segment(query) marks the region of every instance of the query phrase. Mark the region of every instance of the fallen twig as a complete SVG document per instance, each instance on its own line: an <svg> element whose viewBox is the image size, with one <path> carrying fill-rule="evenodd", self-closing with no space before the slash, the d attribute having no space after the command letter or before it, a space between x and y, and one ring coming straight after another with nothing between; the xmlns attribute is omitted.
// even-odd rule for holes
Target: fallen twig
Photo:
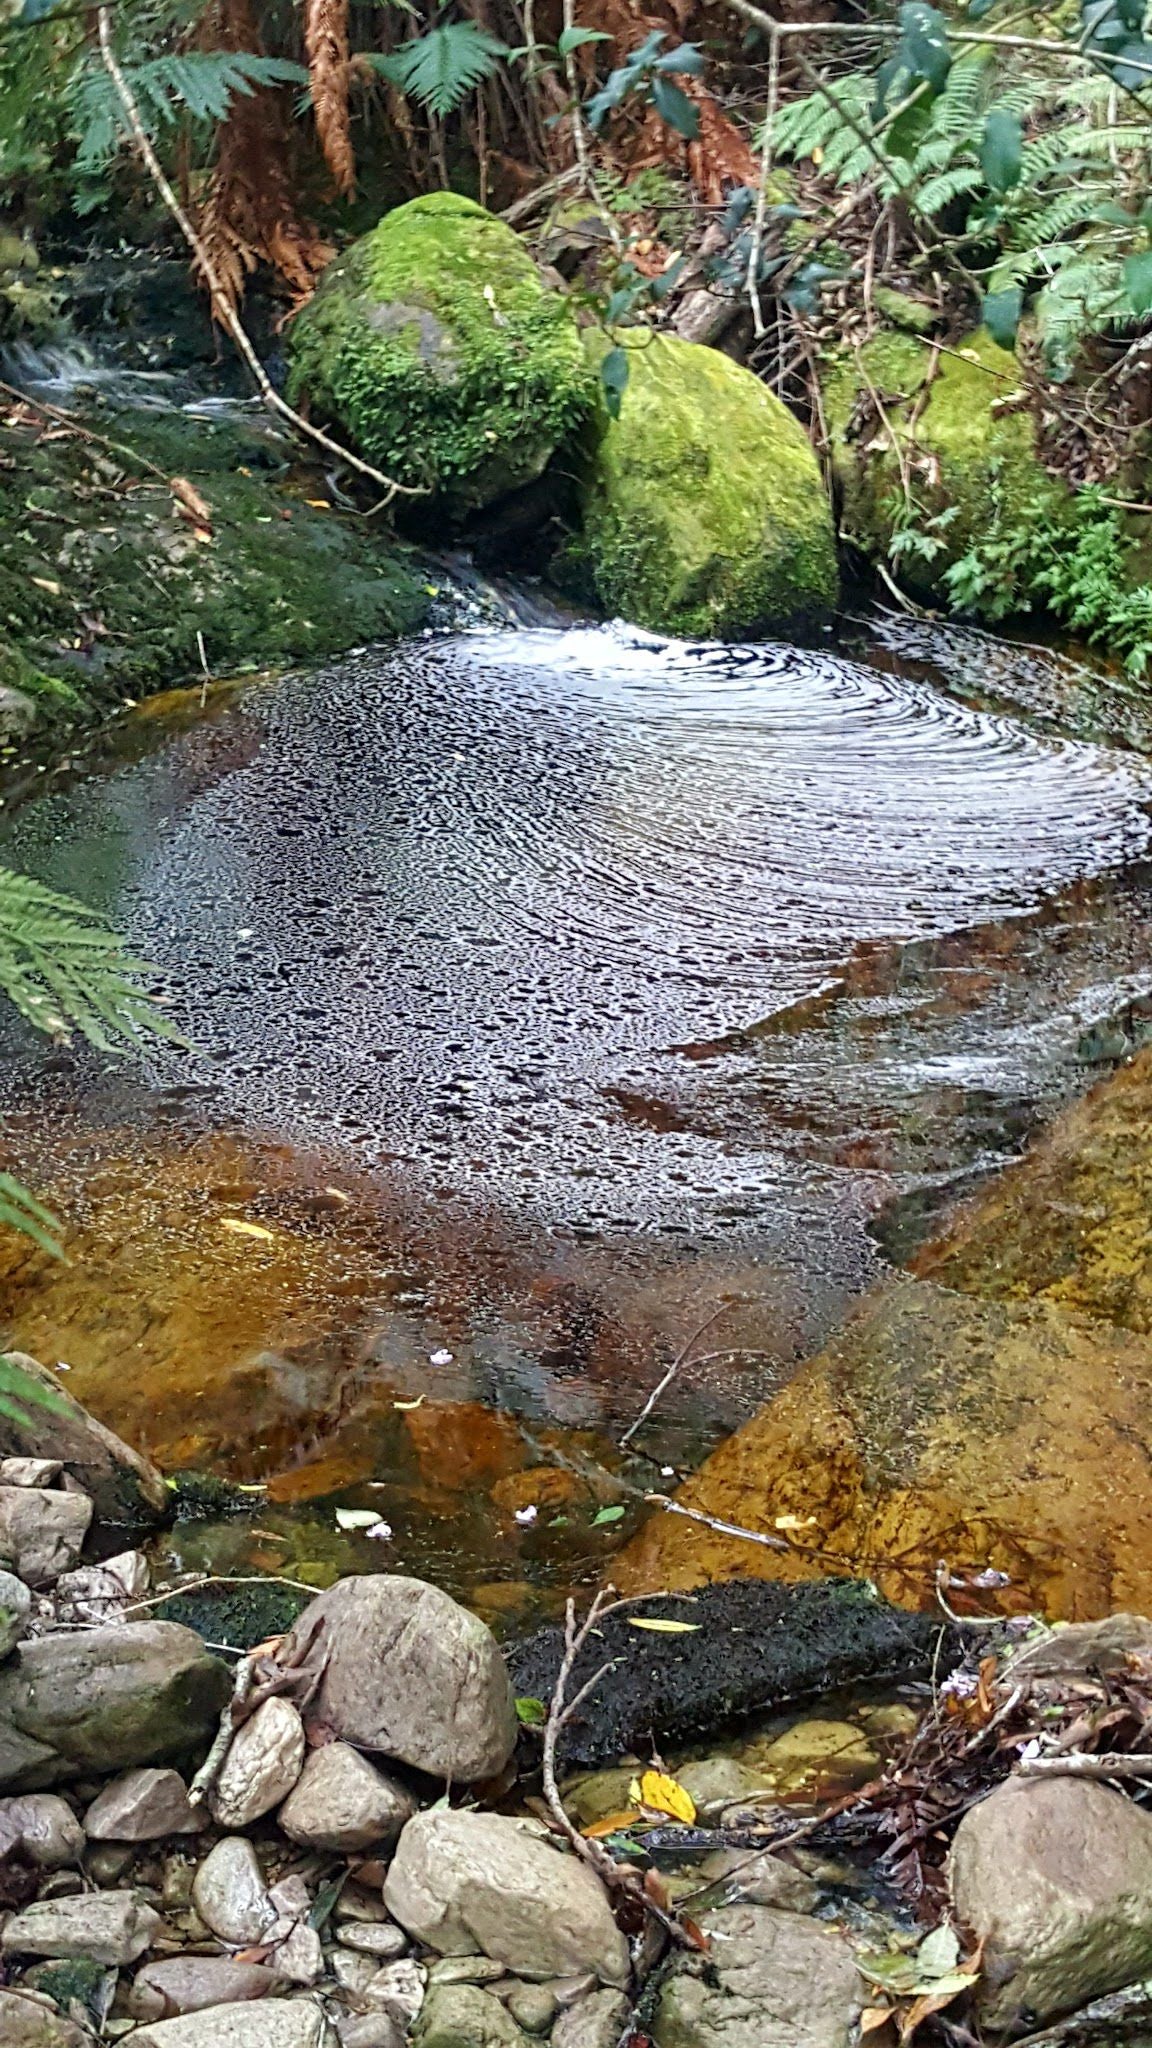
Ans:
<svg viewBox="0 0 1152 2048"><path fill-rule="evenodd" d="M724 1302L711 1312L697 1327L678 1352L667 1370L650 1394L639 1413L618 1441L622 1449L628 1445L651 1414L665 1392L689 1358L700 1338L734 1307L748 1304L749 1296L738 1296Z"/></svg>
<svg viewBox="0 0 1152 2048"><path fill-rule="evenodd" d="M1016 1771L1020 1776L1031 1777L1068 1775L1090 1779L1124 1778L1152 1779L1152 1754L1121 1752L1088 1753L1079 1751L1020 1758Z"/></svg>

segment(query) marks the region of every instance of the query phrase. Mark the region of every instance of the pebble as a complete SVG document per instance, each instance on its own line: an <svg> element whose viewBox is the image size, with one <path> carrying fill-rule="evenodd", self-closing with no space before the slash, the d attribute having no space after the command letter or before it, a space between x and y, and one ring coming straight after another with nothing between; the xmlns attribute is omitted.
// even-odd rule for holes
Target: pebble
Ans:
<svg viewBox="0 0 1152 2048"><path fill-rule="evenodd" d="M303 1722L294 1705L277 1695L265 1700L235 1734L209 1802L217 1823L230 1829L243 1828L272 1810L289 1795L301 1774L306 1750Z"/></svg>
<svg viewBox="0 0 1152 2048"><path fill-rule="evenodd" d="M17 1850L27 1860L44 1870L53 1870L78 1863L84 1851L84 1831L68 1803L56 1793L38 1792L0 1799L0 1859Z"/></svg>
<svg viewBox="0 0 1152 2048"><path fill-rule="evenodd" d="M338 1932L337 1938L342 1947L382 1960L391 1960L403 1954L409 1944L403 1929L393 1922L352 1922L343 1923Z"/></svg>
<svg viewBox="0 0 1152 2048"><path fill-rule="evenodd" d="M502 1962L484 1955L445 1956L432 1964L429 1970L429 1981L436 1983L456 1983L489 1984L507 1975L506 1967Z"/></svg>
<svg viewBox="0 0 1152 2048"><path fill-rule="evenodd" d="M235 1835L225 1837L213 1847L197 1871L191 1891L196 1911L209 1929L223 1941L240 1947L259 1941L277 1917L255 1852L249 1840Z"/></svg>
<svg viewBox="0 0 1152 2048"><path fill-rule="evenodd" d="M558 2009L556 1999L544 1985L518 1983L504 2002L509 2013L528 2034L541 2035L549 2032Z"/></svg>
<svg viewBox="0 0 1152 2048"><path fill-rule="evenodd" d="M419 2012L424 1999L427 1977L423 1967L411 1959L403 1959L379 1969L363 1994L377 2009L391 2012L408 2027Z"/></svg>
<svg viewBox="0 0 1152 2048"><path fill-rule="evenodd" d="M329 1967L338 1984L344 1988L357 1993L363 1993L379 1973L380 1965L378 1959L337 1948L329 1956Z"/></svg>
<svg viewBox="0 0 1152 2048"><path fill-rule="evenodd" d="M404 2026L390 2014L376 2013L336 2021L342 2048L405 2048L407 2036Z"/></svg>

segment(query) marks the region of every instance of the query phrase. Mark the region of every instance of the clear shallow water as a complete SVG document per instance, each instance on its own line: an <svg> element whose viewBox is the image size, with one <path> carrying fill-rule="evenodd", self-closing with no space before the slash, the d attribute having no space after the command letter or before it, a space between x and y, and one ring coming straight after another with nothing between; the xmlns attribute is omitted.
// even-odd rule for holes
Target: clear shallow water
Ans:
<svg viewBox="0 0 1152 2048"><path fill-rule="evenodd" d="M78 1378L167 1451L175 1444L235 1471L320 1471L313 1492L372 1473L399 1485L393 1398L504 1412L608 1441L694 1325L733 1290L750 1297L722 1326L729 1355L687 1374L651 1444L679 1459L747 1412L833 1325L879 1267L874 1221L893 1196L927 1206L1013 1150L1036 1118L1082 1080L1099 1023L1152 989L1147 768L1136 758L1046 737L943 696L922 679L815 650L670 646L620 629L473 634L356 655L335 667L128 722L108 758L49 788L10 823L4 857L105 907L147 959L193 1051L150 1050L141 1073L8 1041L3 1090L24 1166L74 1221L82 1260L67 1280L27 1268L9 1278L10 1335L74 1360ZM222 1234L228 1220L255 1221L271 1239Z"/></svg>

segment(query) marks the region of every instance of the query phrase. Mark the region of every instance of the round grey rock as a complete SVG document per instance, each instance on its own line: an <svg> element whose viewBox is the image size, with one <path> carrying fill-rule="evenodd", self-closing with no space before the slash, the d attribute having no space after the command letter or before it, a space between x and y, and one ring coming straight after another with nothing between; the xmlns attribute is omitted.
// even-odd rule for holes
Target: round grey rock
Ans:
<svg viewBox="0 0 1152 2048"><path fill-rule="evenodd" d="M26 1633L31 1607L31 1594L28 1586L11 1572L0 1570L0 1658L6 1657Z"/></svg>
<svg viewBox="0 0 1152 2048"><path fill-rule="evenodd" d="M11 1917L0 1932L0 1948L5 1954L32 1955L54 1958L80 1958L115 1967L136 1961L151 1944L162 1924L161 1916L132 1890L121 1890L42 1900Z"/></svg>
<svg viewBox="0 0 1152 2048"><path fill-rule="evenodd" d="M339 1853L349 1853L394 1841L416 1810L416 1802L404 1786L382 1772L346 1742L332 1742L313 1750L306 1760L300 1778L279 1810L278 1823L290 1839L305 1847Z"/></svg>
<svg viewBox="0 0 1152 2048"><path fill-rule="evenodd" d="M498 1775L513 1754L517 1732L513 1690L499 1648L487 1627L439 1589L415 1578L381 1574L342 1580L309 1605L296 1622L289 1644L302 1657L314 1642L321 1641L328 1655L321 1684L307 1711L310 1722L327 1726L342 1740L458 1784Z"/></svg>
<svg viewBox="0 0 1152 2048"><path fill-rule="evenodd" d="M187 1788L182 1777L173 1769L143 1767L123 1774L107 1784L85 1813L84 1830L92 1841L132 1843L163 1839L169 1835L200 1832L208 1821L202 1810L189 1805Z"/></svg>
<svg viewBox="0 0 1152 2048"><path fill-rule="evenodd" d="M246 1838L228 1835L215 1845L198 1868L192 1887L193 1903L202 1920L219 1939L236 1947L257 1943L277 1918L255 1850Z"/></svg>
<svg viewBox="0 0 1152 2048"><path fill-rule="evenodd" d="M130 2035L133 2048L336 2048L337 2038L320 2007L310 1999L283 2000L265 1998L255 2003L247 2002L218 2006L203 2011L144 2025Z"/></svg>
<svg viewBox="0 0 1152 2048"><path fill-rule="evenodd" d="M726 2048L852 2048L864 1999L864 1987L848 1945L835 1930L791 1912L751 1905L720 1909L703 1917L702 1929L712 1940L713 1981L699 1973L694 1963L679 1967L664 1984L652 2030L657 2048L712 2048L721 2040ZM593 2035L586 2044L576 2033L561 2040L560 2048L600 2048ZM562 2024L575 2021L582 2009L576 2006Z"/></svg>

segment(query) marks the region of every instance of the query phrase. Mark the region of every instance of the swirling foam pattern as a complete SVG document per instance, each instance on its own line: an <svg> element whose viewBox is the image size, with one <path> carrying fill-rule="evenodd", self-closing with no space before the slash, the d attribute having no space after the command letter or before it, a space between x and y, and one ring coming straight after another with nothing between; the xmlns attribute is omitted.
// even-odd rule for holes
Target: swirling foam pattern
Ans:
<svg viewBox="0 0 1152 2048"><path fill-rule="evenodd" d="M326 672L254 688L190 732L161 734L152 752L24 809L7 856L105 906L160 971L174 1015L197 1049L150 1054L153 1082L201 1092L208 1107L310 1141L336 1137L367 1161L400 1159L435 1188L486 1188L571 1222L677 1227L770 1185L764 1147L752 1159L700 1131L655 1132L620 1114L606 1091L631 1064L650 1070L667 1047L744 1027L822 987L864 941L912 940L1025 913L1072 880L1116 868L1148 847L1147 774L1131 757L1032 735L1011 721L970 711L929 688L823 654L786 647L686 647L612 629L472 635L361 654Z"/></svg>

